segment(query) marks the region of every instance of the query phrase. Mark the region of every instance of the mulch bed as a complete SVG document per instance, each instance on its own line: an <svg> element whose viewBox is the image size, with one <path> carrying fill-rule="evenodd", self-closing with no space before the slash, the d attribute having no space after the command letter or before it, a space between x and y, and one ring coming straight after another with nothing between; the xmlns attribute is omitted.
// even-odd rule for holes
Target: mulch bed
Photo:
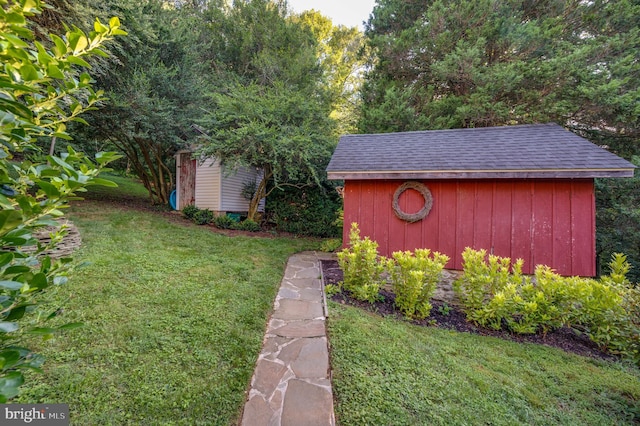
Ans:
<svg viewBox="0 0 640 426"><path fill-rule="evenodd" d="M588 337L572 329L564 328L550 332L545 335L541 334L527 335L514 334L508 331L488 329L476 326L466 320L465 314L455 306L436 301L432 301L433 308L429 317L422 320L414 320L410 322L416 325L428 327L435 327L501 338L522 343L525 342L539 344L559 348L567 352L599 359L616 359L616 357L601 351ZM402 319L402 315L394 306L395 297L393 293L381 289L381 300L372 304L354 299L344 292L338 293L330 298L338 303L354 306L382 316L390 316ZM323 260L321 265L325 284L336 284L343 280L343 274L336 260Z"/></svg>

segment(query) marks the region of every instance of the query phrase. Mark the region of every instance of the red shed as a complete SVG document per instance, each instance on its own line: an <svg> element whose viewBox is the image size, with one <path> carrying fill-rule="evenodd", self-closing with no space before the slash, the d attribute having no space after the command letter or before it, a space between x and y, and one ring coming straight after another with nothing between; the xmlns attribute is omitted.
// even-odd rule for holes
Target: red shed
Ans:
<svg viewBox="0 0 640 426"><path fill-rule="evenodd" d="M357 221L362 234L378 242L380 255L390 256L394 251L427 248L447 254L451 258L447 268L462 269L461 254L466 247L485 250L496 255L525 259L525 273L532 273L536 264L546 264L562 275L595 276L595 218L594 177L633 177L634 165L556 124L541 124L483 128L356 135L348 135L341 138L327 169L329 179L344 180L344 242L348 242L350 224Z"/></svg>

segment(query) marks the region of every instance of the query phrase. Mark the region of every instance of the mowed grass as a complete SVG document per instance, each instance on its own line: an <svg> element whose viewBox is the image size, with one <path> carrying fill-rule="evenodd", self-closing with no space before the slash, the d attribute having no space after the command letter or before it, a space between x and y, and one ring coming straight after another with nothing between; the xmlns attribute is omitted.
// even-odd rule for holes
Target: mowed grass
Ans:
<svg viewBox="0 0 640 426"><path fill-rule="evenodd" d="M45 374L31 374L17 402L67 403L70 407L72 425L229 425L237 422L262 341L266 323L288 257L295 252L315 248L316 243L303 239L232 237L223 236L164 214L129 209L118 204L87 200L75 204L69 216L82 232L83 244L75 259L91 263L74 273L69 283L49 295L50 307L64 306L65 313L59 323L81 321L85 326L46 342L34 341L41 353L46 356ZM132 190L117 189L132 197Z"/></svg>
<svg viewBox="0 0 640 426"><path fill-rule="evenodd" d="M617 362L605 362L566 353L558 349L531 344L521 344L500 339L438 329L419 327L406 322L377 316L358 309L331 302L329 308L329 336L331 344L332 379L337 420L342 426L361 425L628 425L640 423L640 374L637 368Z"/></svg>

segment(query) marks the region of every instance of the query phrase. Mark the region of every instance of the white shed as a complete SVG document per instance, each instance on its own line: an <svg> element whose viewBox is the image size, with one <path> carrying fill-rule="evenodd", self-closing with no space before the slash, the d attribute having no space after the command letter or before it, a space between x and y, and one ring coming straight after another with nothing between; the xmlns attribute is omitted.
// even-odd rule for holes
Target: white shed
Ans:
<svg viewBox="0 0 640 426"><path fill-rule="evenodd" d="M218 214L223 214L231 212L238 213L247 213L249 206L249 201L242 194L244 186L252 182L259 183L262 178L262 172L256 168L242 167L232 170L221 164L217 159L211 158L201 161L194 159L192 151L179 151L176 155L176 209L180 210L189 205L194 205L201 209L208 209ZM265 201L264 198L260 203L258 211L263 212Z"/></svg>

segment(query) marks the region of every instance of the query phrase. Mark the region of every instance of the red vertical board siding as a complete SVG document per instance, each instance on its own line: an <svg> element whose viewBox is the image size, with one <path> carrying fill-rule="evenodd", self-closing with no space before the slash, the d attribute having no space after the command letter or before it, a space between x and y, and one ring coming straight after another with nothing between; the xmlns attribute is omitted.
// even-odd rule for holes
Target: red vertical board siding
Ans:
<svg viewBox="0 0 640 426"><path fill-rule="evenodd" d="M475 211L474 213L475 201L475 191L476 181L461 181L456 184L457 197L456 231L456 252L454 264L454 269L462 269L462 258L461 253L467 247L473 247L474 225Z"/></svg>
<svg viewBox="0 0 640 426"><path fill-rule="evenodd" d="M386 249L387 256L391 256L393 252L398 251L407 250L406 233L406 223L398 218L392 208L393 198L395 192L402 182L394 181L386 181L385 185L385 189L389 194L389 201L387 204L378 206L380 208L387 208L390 213L389 216L389 243ZM405 200L399 200L399 204L401 208L406 209L406 205L402 202Z"/></svg>
<svg viewBox="0 0 640 426"><path fill-rule="evenodd" d="M393 199L393 193L394 189L392 184L386 180L382 182L379 182L378 187L376 201L376 216L375 220L376 224L376 231L379 236L378 242L381 247L388 248L393 238L391 224L394 218L394 215L392 209L385 209L379 207L390 205Z"/></svg>
<svg viewBox="0 0 640 426"><path fill-rule="evenodd" d="M571 213L572 207L572 181L556 181L553 196L553 268L559 273L565 275L571 275L573 251L572 242L572 217Z"/></svg>
<svg viewBox="0 0 640 426"><path fill-rule="evenodd" d="M533 189L530 181L514 182L512 201L511 257L514 260L520 258L524 260L526 269L528 269L532 261L532 193Z"/></svg>
<svg viewBox="0 0 640 426"><path fill-rule="evenodd" d="M422 226L423 220L411 223L403 222L404 228L404 245L396 250L414 250L422 247ZM425 200L420 193L413 189L408 189L401 194L399 198L399 205L402 211L408 214L416 213L422 209L425 204Z"/></svg>
<svg viewBox="0 0 640 426"><path fill-rule="evenodd" d="M574 275L594 276L596 271L595 268L595 201L593 181L575 180L572 186L572 241L573 245L572 250L573 255L572 270Z"/></svg>
<svg viewBox="0 0 640 426"><path fill-rule="evenodd" d="M492 238L493 199L495 195L494 190L494 182L477 182L476 186L475 201L474 229L473 246L476 249L483 248L489 251L493 245Z"/></svg>
<svg viewBox="0 0 640 426"><path fill-rule="evenodd" d="M595 274L595 206L592 179L572 180L451 180L425 181L433 196L433 208L424 220L411 224L403 221L395 215L392 208L393 194L404 181L346 181L345 186L345 226L343 232L345 247L348 243L349 230L352 222L358 222L363 237L368 236L377 241L381 255L390 256L393 251L408 250L423 247L446 254L452 259L446 267L462 269L461 253L468 246L477 249L483 248L495 255L525 259L524 272L532 273L536 264L547 264L563 275L576 275L591 276ZM399 204L403 211L411 214L423 207L423 199L416 191L408 190L400 197Z"/></svg>
<svg viewBox="0 0 640 426"><path fill-rule="evenodd" d="M421 247L440 247L439 232L440 203L434 200L440 200L440 185L435 184L434 182L430 182L428 186L427 186L432 195L432 201L433 201L431 210L422 222Z"/></svg>
<svg viewBox="0 0 640 426"><path fill-rule="evenodd" d="M362 237L368 236L373 239L374 235L375 235L377 241L378 236L374 227L376 214L376 206L375 201L376 189L375 181L370 182L366 181L361 183L360 204L360 210L358 223L360 231Z"/></svg>
<svg viewBox="0 0 640 426"><path fill-rule="evenodd" d="M496 181L494 184L493 208L492 225L492 245L485 248L491 253L503 257L511 257L512 225L512 198L514 185L512 181Z"/></svg>
<svg viewBox="0 0 640 426"><path fill-rule="evenodd" d="M437 192L432 190L432 194L434 198L434 206L437 206L438 212L438 246L428 247L449 256L450 260L446 266L449 268L455 268L455 259L461 254L457 252L456 240L457 238L457 228L456 224L457 212L457 196L455 183L444 181L434 183L430 185L438 188Z"/></svg>
<svg viewBox="0 0 640 426"><path fill-rule="evenodd" d="M359 215L360 209L361 181L346 181L344 187L344 191L343 208L344 212L343 229L343 247L348 247L349 243L349 236L351 227L351 223L355 222L359 223L360 219Z"/></svg>
<svg viewBox="0 0 640 426"><path fill-rule="evenodd" d="M553 181L536 181L534 184L532 216L533 237L532 246L532 263L530 266L534 267L539 264L544 265L551 265L555 263L554 254L553 225L553 199L554 185Z"/></svg>

